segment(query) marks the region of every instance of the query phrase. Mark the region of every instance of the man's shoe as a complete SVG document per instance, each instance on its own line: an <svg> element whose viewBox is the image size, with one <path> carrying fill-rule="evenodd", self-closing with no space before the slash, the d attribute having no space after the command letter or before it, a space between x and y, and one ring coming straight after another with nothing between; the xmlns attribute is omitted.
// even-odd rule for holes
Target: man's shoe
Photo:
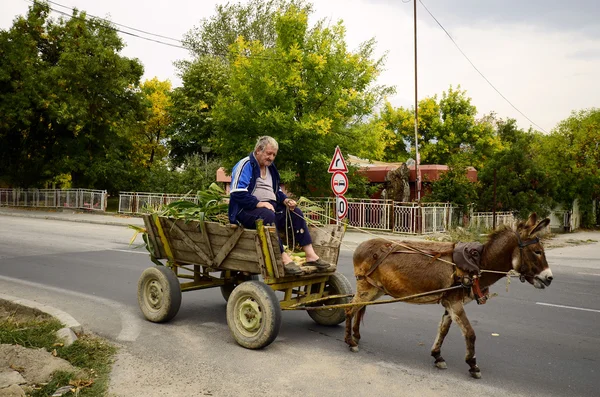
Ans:
<svg viewBox="0 0 600 397"><path fill-rule="evenodd" d="M298 275L303 274L303 272L301 268L293 261L290 262L284 265L285 273L287 275Z"/></svg>
<svg viewBox="0 0 600 397"><path fill-rule="evenodd" d="M305 263L305 266L313 266L317 268L317 271L322 272L328 271L330 267L330 264L326 262L319 258L315 261L310 261Z"/></svg>

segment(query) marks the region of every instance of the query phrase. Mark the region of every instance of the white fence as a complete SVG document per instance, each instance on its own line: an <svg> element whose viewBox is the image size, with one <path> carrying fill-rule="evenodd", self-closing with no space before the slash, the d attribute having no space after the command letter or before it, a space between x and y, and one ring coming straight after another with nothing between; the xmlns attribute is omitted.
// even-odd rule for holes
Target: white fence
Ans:
<svg viewBox="0 0 600 397"><path fill-rule="evenodd" d="M493 212L473 212L470 217L470 221L469 226L481 229L492 229L494 224L493 217ZM496 212L496 227L503 225L512 226L516 221L516 219L513 212Z"/></svg>
<svg viewBox="0 0 600 397"><path fill-rule="evenodd" d="M137 214L151 212L158 209L161 205L165 205L175 201L186 200L198 203L196 196L187 196L175 194L156 193L136 192L120 192L119 197L118 213Z"/></svg>
<svg viewBox="0 0 600 397"><path fill-rule="evenodd" d="M105 211L107 203L107 190L77 189L19 189L21 188L8 189L4 188L0 190L0 206L30 207L51 208L65 208L84 209L98 211Z"/></svg>
<svg viewBox="0 0 600 397"><path fill-rule="evenodd" d="M444 232L456 225L454 213L457 208L445 203L403 203L390 200L362 199L355 199L349 198L347 217L349 226L359 228L386 231L407 234L426 234L438 232ZM306 215L311 219L327 223L335 221L335 198L329 197L325 198L310 198L314 202L324 210Z"/></svg>

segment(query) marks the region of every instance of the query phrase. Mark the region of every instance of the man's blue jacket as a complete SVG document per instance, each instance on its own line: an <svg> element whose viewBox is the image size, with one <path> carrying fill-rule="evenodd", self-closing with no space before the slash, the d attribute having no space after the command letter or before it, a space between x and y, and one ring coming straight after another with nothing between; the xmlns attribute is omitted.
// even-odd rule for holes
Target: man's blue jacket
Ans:
<svg viewBox="0 0 600 397"><path fill-rule="evenodd" d="M260 176L260 167L253 153L238 162L232 169L232 179L230 189L230 199L228 213L230 223L237 224L236 216L243 210L248 210L255 209L259 201L253 194L256 186L256 181ZM273 189L278 203L282 203L287 197L280 188L280 176L273 162L268 168L272 177L273 185Z"/></svg>

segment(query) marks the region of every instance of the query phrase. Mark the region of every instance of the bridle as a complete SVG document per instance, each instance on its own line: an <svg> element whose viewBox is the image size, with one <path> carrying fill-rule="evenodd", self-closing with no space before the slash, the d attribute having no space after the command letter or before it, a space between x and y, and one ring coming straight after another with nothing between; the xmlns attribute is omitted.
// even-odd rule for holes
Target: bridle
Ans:
<svg viewBox="0 0 600 397"><path fill-rule="evenodd" d="M516 230L515 232L518 242L520 257L520 263L519 278L522 283L526 282L526 277L528 277L523 274L524 272L524 266L525 266L523 258L523 248L530 245L539 243L540 240L538 236L535 237L529 240L523 241L521 239L518 232ZM532 277L534 276L529 276Z"/></svg>

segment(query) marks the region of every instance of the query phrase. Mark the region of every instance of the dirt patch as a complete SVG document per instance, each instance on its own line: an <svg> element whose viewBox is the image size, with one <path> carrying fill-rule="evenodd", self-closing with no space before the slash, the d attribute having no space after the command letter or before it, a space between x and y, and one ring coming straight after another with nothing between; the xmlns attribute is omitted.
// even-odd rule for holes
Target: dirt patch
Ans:
<svg viewBox="0 0 600 397"><path fill-rule="evenodd" d="M36 385L49 382L54 372L58 371L77 372L76 368L67 361L54 355L43 348L27 348L17 344L0 344L0 396L23 396ZM1 300L0 305L0 320L8 320L12 322L25 324L34 321L43 321L53 318L47 314L34 309L17 305L11 302Z"/></svg>
<svg viewBox="0 0 600 397"><path fill-rule="evenodd" d="M28 348L18 345L1 344L0 347L0 388L9 386L9 384L2 384L2 375L6 375L10 378L17 378L18 374L22 379L19 385L35 385L48 382L55 371L62 371L75 372L76 368L72 366L69 362L61 358L55 357L49 352L41 348Z"/></svg>
<svg viewBox="0 0 600 397"><path fill-rule="evenodd" d="M34 321L42 321L47 320L53 318L46 313L40 311L35 309L23 306L18 305L9 301L0 299L0 319L6 319L11 318L13 321L21 323L21 322Z"/></svg>

